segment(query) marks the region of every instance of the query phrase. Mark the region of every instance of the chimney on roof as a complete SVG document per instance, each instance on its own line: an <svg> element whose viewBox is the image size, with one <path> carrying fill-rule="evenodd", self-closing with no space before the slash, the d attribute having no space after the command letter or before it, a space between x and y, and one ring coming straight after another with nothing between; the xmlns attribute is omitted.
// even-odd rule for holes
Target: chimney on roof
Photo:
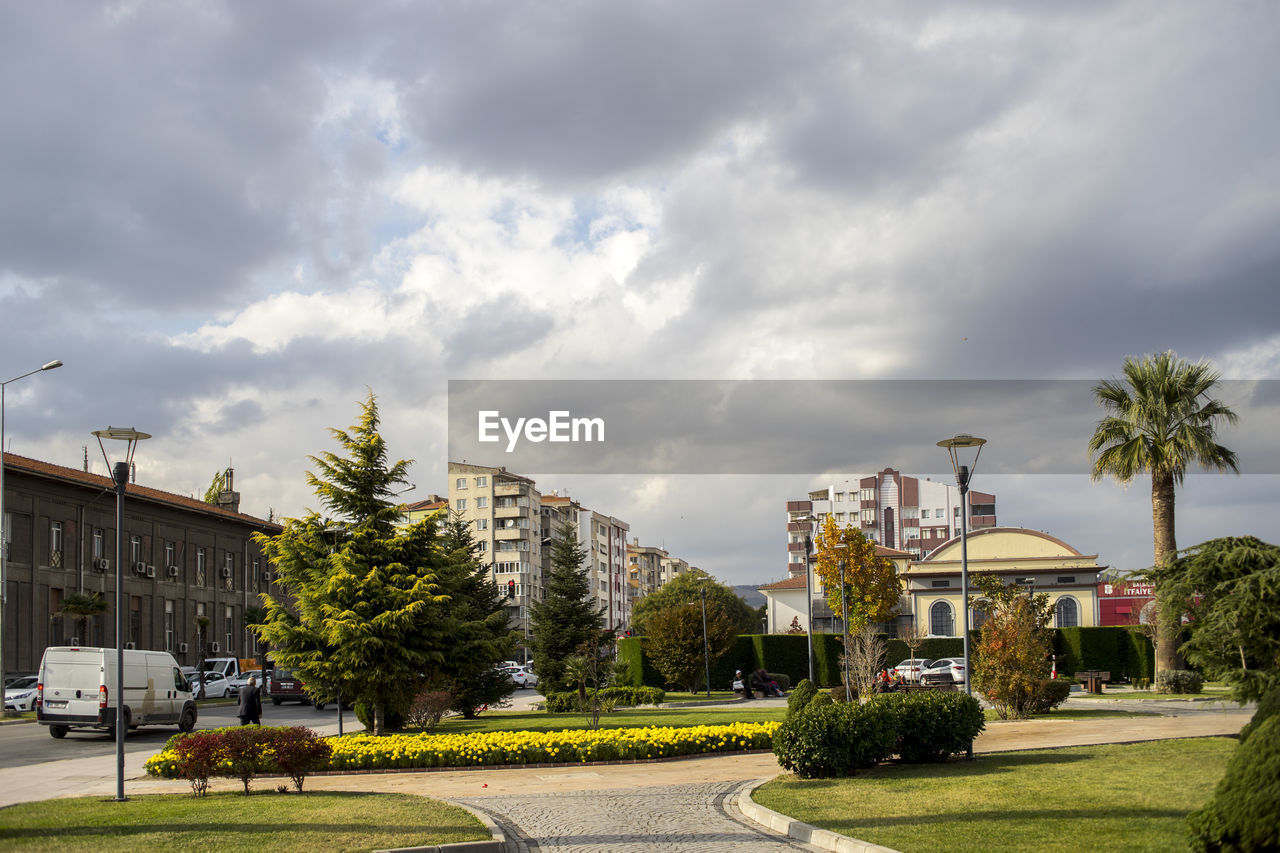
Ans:
<svg viewBox="0 0 1280 853"><path fill-rule="evenodd" d="M235 512L239 513L240 493L234 490L233 485L233 481L234 473L233 468L229 467L225 470L224 489L218 493L217 505Z"/></svg>

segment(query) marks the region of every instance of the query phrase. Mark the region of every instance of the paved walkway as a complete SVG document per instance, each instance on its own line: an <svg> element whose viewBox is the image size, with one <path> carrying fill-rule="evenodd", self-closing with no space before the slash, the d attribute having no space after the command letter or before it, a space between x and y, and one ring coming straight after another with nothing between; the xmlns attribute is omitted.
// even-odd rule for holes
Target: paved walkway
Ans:
<svg viewBox="0 0 1280 853"><path fill-rule="evenodd" d="M618 851L667 850L681 853L753 850L815 850L747 820L737 808L738 792L751 781L775 777L781 770L771 752L630 764L326 776L308 779L307 789L407 792L459 802L488 815L507 836L510 850L567 853L571 851ZM1082 719L1045 718L1031 721L990 723L974 745L976 753L1234 734L1250 719L1253 709L1227 710L1202 706L1182 711L1151 707L1148 701L1139 710L1164 712L1159 716ZM78 762L55 762L23 768L24 779L0 779L0 792L14 782L16 800L114 792L114 765L109 758L102 766L67 766ZM132 777L125 788L129 795L190 790L186 783ZM233 780L213 780L211 788L233 790L240 784ZM53 792L31 795L47 785Z"/></svg>

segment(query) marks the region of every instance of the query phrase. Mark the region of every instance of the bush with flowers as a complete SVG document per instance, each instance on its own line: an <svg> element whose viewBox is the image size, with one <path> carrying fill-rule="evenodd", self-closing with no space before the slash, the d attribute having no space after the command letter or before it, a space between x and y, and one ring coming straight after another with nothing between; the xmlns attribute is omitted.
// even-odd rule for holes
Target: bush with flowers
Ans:
<svg viewBox="0 0 1280 853"><path fill-rule="evenodd" d="M327 739L333 751L325 766L316 770L426 769L430 768L569 763L666 758L689 755L770 749L778 722L767 722L685 727L651 727L547 732L514 731L461 734L405 734L377 737L366 733ZM168 748L147 761L148 774L176 779L173 750Z"/></svg>

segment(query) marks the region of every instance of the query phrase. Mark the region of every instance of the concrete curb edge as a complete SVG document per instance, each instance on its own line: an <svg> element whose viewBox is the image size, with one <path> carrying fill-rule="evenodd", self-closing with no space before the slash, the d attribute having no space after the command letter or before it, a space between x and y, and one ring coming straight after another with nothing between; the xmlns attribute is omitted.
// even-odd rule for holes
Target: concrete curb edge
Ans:
<svg viewBox="0 0 1280 853"><path fill-rule="evenodd" d="M876 845L813 826L793 819L755 803L751 797L753 791L770 779L760 779L748 783L739 792L738 807L742 814L757 823L795 839L837 853L899 853L893 849Z"/></svg>
<svg viewBox="0 0 1280 853"><path fill-rule="evenodd" d="M373 851L375 853L506 853L508 846L505 834L497 824L486 814L463 804L450 800L443 800L453 806L463 809L479 820L490 833L491 838L487 840L389 849Z"/></svg>

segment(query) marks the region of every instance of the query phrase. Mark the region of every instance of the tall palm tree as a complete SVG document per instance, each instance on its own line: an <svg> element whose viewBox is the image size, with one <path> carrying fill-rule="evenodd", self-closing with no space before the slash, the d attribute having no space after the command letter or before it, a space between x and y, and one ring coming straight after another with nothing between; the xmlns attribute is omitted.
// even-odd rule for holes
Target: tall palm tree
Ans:
<svg viewBox="0 0 1280 853"><path fill-rule="evenodd" d="M1151 477L1154 553L1154 566L1164 566L1176 557L1175 520L1175 488L1182 483L1187 465L1194 463L1211 470L1239 472L1237 455L1217 442L1217 426L1238 423L1238 415L1224 403L1209 396L1221 376L1206 360L1192 363L1169 351L1157 355L1124 359L1123 380L1109 378L1093 386L1094 397L1107 413L1099 422L1089 443L1094 481L1108 475L1126 483L1143 474ZM1181 614L1158 607L1156 640L1157 670L1181 668L1176 646Z"/></svg>
<svg viewBox="0 0 1280 853"><path fill-rule="evenodd" d="M99 593L70 593L64 597L58 611L61 614L74 616L78 629L77 635L83 645L88 643L88 623L89 617L105 612L110 606Z"/></svg>

